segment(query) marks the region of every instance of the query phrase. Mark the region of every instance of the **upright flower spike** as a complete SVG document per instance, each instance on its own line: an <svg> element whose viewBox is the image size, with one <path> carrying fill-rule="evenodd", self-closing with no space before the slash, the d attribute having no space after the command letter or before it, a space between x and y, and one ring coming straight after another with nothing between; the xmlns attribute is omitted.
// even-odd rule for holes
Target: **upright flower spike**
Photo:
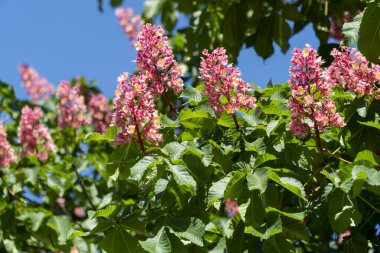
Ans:
<svg viewBox="0 0 380 253"><path fill-rule="evenodd" d="M370 64L368 60L359 52L355 49L351 49L346 47L342 47L341 51L334 49L331 53L334 59L330 66L326 69L324 74L331 86L340 86L349 90L359 96L365 96L363 95L371 96L374 92L376 95L376 99L380 99L380 65Z"/></svg>
<svg viewBox="0 0 380 253"><path fill-rule="evenodd" d="M237 199L226 198L225 201L225 211L228 217L232 217L238 214L239 212L238 206L238 202Z"/></svg>
<svg viewBox="0 0 380 253"><path fill-rule="evenodd" d="M5 130L2 122L0 120L0 168L9 168L12 163L16 162L16 158L14 154L14 150L11 146L7 139L7 134Z"/></svg>
<svg viewBox="0 0 380 253"><path fill-rule="evenodd" d="M106 132L106 131L108 127L111 122L111 111L106 98L103 94L99 93L100 94L92 94L88 105L89 111L92 118L92 124L97 132L103 133Z"/></svg>
<svg viewBox="0 0 380 253"><path fill-rule="evenodd" d="M59 112L58 123L60 128L62 129L66 127L71 127L75 129L85 124L89 124L89 120L85 114L87 109L84 101L84 97L79 94L79 87L80 86L76 85L72 88L70 88L70 84L66 81L62 81L58 88L58 94L59 102L58 106Z"/></svg>
<svg viewBox="0 0 380 253"><path fill-rule="evenodd" d="M43 113L40 107L36 107L33 109L25 105L22 109L22 113L19 127L18 132L19 140L21 147L21 157L32 156L36 156L42 161L46 161L48 158L48 153L56 150L56 148L47 127L39 122L41 117L42 117Z"/></svg>
<svg viewBox="0 0 380 253"><path fill-rule="evenodd" d="M205 83L207 85L204 92L209 98L209 103L217 115L219 115L225 111L229 114L234 115L240 108L251 109L255 107L256 100L251 93L252 89L250 84L243 81L240 77L240 72L238 68L234 68L232 64L228 64L228 58L226 54L226 50L223 48L217 48L211 54L205 49L202 53L205 57L201 57L200 77Z"/></svg>
<svg viewBox="0 0 380 253"><path fill-rule="evenodd" d="M114 105L114 113L112 119L112 124L122 130L117 133L115 140L116 144L121 144L125 142L132 142L137 139L143 152L145 153L144 141L149 141L155 145L162 140L162 134L158 133L158 131L161 127L160 121L158 118L158 113L155 109L154 98L150 90L147 86L147 76L142 74L134 75L130 75L127 73L123 73L118 79L119 84L115 93L116 95L113 101Z"/></svg>
<svg viewBox="0 0 380 253"><path fill-rule="evenodd" d="M115 10L115 14L117 17L120 25L123 31L129 39L131 41L135 40L137 36L138 31L140 30L141 24L141 20L140 16L137 15L135 16L132 9L124 7L120 7Z"/></svg>
<svg viewBox="0 0 380 253"><path fill-rule="evenodd" d="M176 93L182 92L183 86L183 81L181 77L182 72L174 58L172 50L167 43L168 38L162 35L165 33L161 26L156 26L149 24L141 25L141 30L138 34L137 41L133 44L137 51L137 70L147 76L147 80L149 83L148 87L154 96L163 92L167 99L166 93L170 88Z"/></svg>
<svg viewBox="0 0 380 253"><path fill-rule="evenodd" d="M22 81L23 86L26 88L27 93L31 95L32 102L36 102L40 99L46 98L51 96L53 93L53 86L44 78L40 76L34 68L24 64L20 64L19 67L19 71L20 77Z"/></svg>
<svg viewBox="0 0 380 253"><path fill-rule="evenodd" d="M291 60L290 74L291 76L289 83L292 90L292 95L288 102L289 104L291 116L290 130L300 139L306 139L310 134L310 128L314 128L317 138L318 147L322 148L320 143L319 134L329 126L344 127L344 119L337 113L335 104L330 98L332 95L332 91L328 82L323 78L321 65L323 60L318 56L317 51L308 45L302 50L297 48L293 50L293 56Z"/></svg>

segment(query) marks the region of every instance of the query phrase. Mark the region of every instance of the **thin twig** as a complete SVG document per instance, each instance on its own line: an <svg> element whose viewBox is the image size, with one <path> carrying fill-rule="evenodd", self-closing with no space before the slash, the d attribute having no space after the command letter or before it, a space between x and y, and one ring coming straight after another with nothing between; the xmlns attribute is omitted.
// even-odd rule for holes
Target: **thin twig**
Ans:
<svg viewBox="0 0 380 253"><path fill-rule="evenodd" d="M365 199L359 195L358 197L369 206L375 211L379 213L380 213L380 210L378 209L370 203Z"/></svg>
<svg viewBox="0 0 380 253"><path fill-rule="evenodd" d="M97 210L90 197L86 189L83 181L77 170L76 166L73 164L72 163L72 167L75 172L75 173L77 176L81 187L84 195L85 197L88 201L94 211L96 211Z"/></svg>
<svg viewBox="0 0 380 253"><path fill-rule="evenodd" d="M352 162L344 159L334 154L331 154L331 156L348 164L352 164Z"/></svg>

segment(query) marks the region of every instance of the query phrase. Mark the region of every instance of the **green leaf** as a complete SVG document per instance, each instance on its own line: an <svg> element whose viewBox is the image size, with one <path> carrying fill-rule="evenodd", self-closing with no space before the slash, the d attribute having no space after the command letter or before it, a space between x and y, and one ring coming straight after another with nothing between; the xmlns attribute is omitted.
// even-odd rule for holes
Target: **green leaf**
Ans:
<svg viewBox="0 0 380 253"><path fill-rule="evenodd" d="M128 233L122 225L118 224L116 224L114 229L110 230L107 234L105 238L99 243L99 247L103 250L108 253L118 253L122 252L129 253L137 253L144 252L144 250L143 250L138 242L138 240Z"/></svg>
<svg viewBox="0 0 380 253"><path fill-rule="evenodd" d="M220 199L224 197L224 193L226 189L226 188L230 181L232 177L231 175L227 175L227 176L218 181L213 183L210 188L208 194L207 198L208 200L208 205L206 206L210 207L211 206Z"/></svg>
<svg viewBox="0 0 380 253"><path fill-rule="evenodd" d="M43 220L44 219L46 214L43 212L39 212L33 211L35 212L29 211L23 213L19 217L19 219L25 222L26 220L30 220L31 222L32 227L32 231L37 231L41 225Z"/></svg>
<svg viewBox="0 0 380 253"><path fill-rule="evenodd" d="M253 167L256 168L268 161L275 160L277 159L277 157L273 155L268 153L265 153L260 155L255 159Z"/></svg>
<svg viewBox="0 0 380 253"><path fill-rule="evenodd" d="M268 213L267 218L265 225L262 226L257 228L251 227L246 228L246 233L250 233L254 236L259 237L265 240L266 240L272 236L278 234L282 232L282 222L279 214L271 212L272 213Z"/></svg>
<svg viewBox="0 0 380 253"><path fill-rule="evenodd" d="M268 137L269 137L272 131L276 129L279 124L280 121L278 120L274 120L270 122L269 122L267 126L266 132Z"/></svg>
<svg viewBox="0 0 380 253"><path fill-rule="evenodd" d="M188 108L184 108L186 109L181 110L179 114L179 118L181 123L188 120L196 118L210 118L210 116L208 112L203 110L191 111L192 110Z"/></svg>
<svg viewBox="0 0 380 253"><path fill-rule="evenodd" d="M178 185L187 185L191 187L194 192L196 188L196 183L194 179L190 174L187 169L184 165L172 165L170 162L165 159L170 171L172 172L174 179Z"/></svg>
<svg viewBox="0 0 380 253"><path fill-rule="evenodd" d="M289 253L293 252L297 252L292 244L282 236L280 235L275 235L264 241L263 246L263 248L264 252L277 253L289 252Z"/></svg>
<svg viewBox="0 0 380 253"><path fill-rule="evenodd" d="M155 252L166 253L170 253L172 252L172 248L171 243L166 233L166 231L165 227L162 227L158 232L156 236L152 238L148 238L148 239L144 241L140 241L141 246L147 251L151 253L157 253Z"/></svg>
<svg viewBox="0 0 380 253"><path fill-rule="evenodd" d="M271 105L263 106L261 106L262 111L266 114L269 115L281 115L288 116L290 115L289 111L286 107L282 107L280 108L279 106L272 104Z"/></svg>
<svg viewBox="0 0 380 253"><path fill-rule="evenodd" d="M380 186L380 171L375 170L377 169L369 168L365 167L367 166L359 165L355 165L352 170L352 177L355 178L362 179L366 178L366 181L369 185L374 186ZM362 172L365 173L366 177L365 178L362 174Z"/></svg>
<svg viewBox="0 0 380 253"><path fill-rule="evenodd" d="M161 123L163 127L167 127L174 128L180 127L179 119L177 118L175 121L169 118L168 116L164 115L161 118Z"/></svg>
<svg viewBox="0 0 380 253"><path fill-rule="evenodd" d="M275 172L271 171L269 173L269 178L278 184L285 188L299 197L304 200L306 200L305 195L304 187L303 186L297 179L289 177L279 177Z"/></svg>
<svg viewBox="0 0 380 253"><path fill-rule="evenodd" d="M106 208L98 210L93 214L92 218L101 217L107 218L111 218L114 214L115 210L117 209L116 205L108 205Z"/></svg>
<svg viewBox="0 0 380 253"><path fill-rule="evenodd" d="M339 188L334 190L334 192L329 196L328 209L328 215L331 226L334 231L338 233L342 233L346 231L350 226L356 226L360 223L361 219L361 213L357 210L356 205L354 201L350 196L340 189Z"/></svg>
<svg viewBox="0 0 380 253"><path fill-rule="evenodd" d="M52 174L48 176L47 181L47 185L52 189L61 197L64 195L65 189L64 182L65 184L65 179L54 174Z"/></svg>
<svg viewBox="0 0 380 253"><path fill-rule="evenodd" d="M380 123L376 123L371 121L365 122L360 122L360 121L358 122L362 125L364 125L375 128L380 130Z"/></svg>
<svg viewBox="0 0 380 253"><path fill-rule="evenodd" d="M162 163L163 162L161 157L157 156L145 156L140 160L135 164L135 165L130 168L130 172L127 178L123 172L120 176L120 180L126 179L133 180L139 182L142 178L146 170L155 166Z"/></svg>
<svg viewBox="0 0 380 253"><path fill-rule="evenodd" d="M63 215L58 216L54 215L47 221L47 226L55 230L58 236L58 243L61 245L66 244L66 242L69 236L69 234L72 228L71 225L71 223L67 216Z"/></svg>
<svg viewBox="0 0 380 253"><path fill-rule="evenodd" d="M355 46L358 44L359 34L359 30L363 15L363 12L361 12L361 13L355 16L352 22L345 22L343 25L342 31L344 35L344 44L347 46Z"/></svg>
<svg viewBox="0 0 380 253"><path fill-rule="evenodd" d="M166 144L162 151L164 154L169 155L171 160L179 160L182 155L186 147L186 146L177 142L172 142L167 144Z"/></svg>
<svg viewBox="0 0 380 253"><path fill-rule="evenodd" d="M219 118L217 122L218 125L230 128L236 128L235 122L233 116L233 115L223 112L221 116ZM239 125L242 125L242 122L239 117L236 116ZM240 119L240 124L239 122Z"/></svg>
<svg viewBox="0 0 380 253"><path fill-rule="evenodd" d="M111 155L108 162L107 167L106 166L108 176L115 181L117 180L121 172L125 173L129 173L129 168L133 166L135 163L138 156L137 153L137 145L130 143L129 143L121 147L118 147ZM129 157L129 159L125 158Z"/></svg>
<svg viewBox="0 0 380 253"><path fill-rule="evenodd" d="M241 171L242 170L238 170L236 171L232 171L232 177L227 186L224 192L224 197L227 198L238 198L240 195L243 188L243 183L244 183L247 172L247 170Z"/></svg>
<svg viewBox="0 0 380 253"><path fill-rule="evenodd" d="M359 152L356 157L354 161L355 162L363 160L366 161L370 162L373 165L379 165L380 163L380 157L374 154L375 153L369 150L365 150L360 152Z"/></svg>
<svg viewBox="0 0 380 253"><path fill-rule="evenodd" d="M380 1L374 1L368 4L367 8L365 10L363 15L359 33L360 35L358 42L358 47L361 52L365 55L368 60L374 63L378 63L380 55Z"/></svg>
<svg viewBox="0 0 380 253"><path fill-rule="evenodd" d="M170 226L172 230L172 233L181 238L188 240L197 245L202 247L203 245L203 238L205 231L205 224L199 219L193 217L187 218L184 218L186 217L170 222Z"/></svg>
<svg viewBox="0 0 380 253"><path fill-rule="evenodd" d="M89 232L85 232L77 230L72 230L70 234L69 235L69 239L72 239L78 237L84 237L89 235Z"/></svg>
<svg viewBox="0 0 380 253"><path fill-rule="evenodd" d="M206 120L211 118L210 114L207 111L203 110L191 111L191 109L187 108L180 110L179 117L179 121L181 125L182 125L188 129L195 129L204 127L205 121Z"/></svg>
<svg viewBox="0 0 380 253"><path fill-rule="evenodd" d="M108 141L113 142L115 138L115 136L117 132L117 128L115 127L110 126L107 130L106 134L103 135L103 134L95 132L89 133L85 136L84 140L85 142L98 141Z"/></svg>
<svg viewBox="0 0 380 253"><path fill-rule="evenodd" d="M253 174L247 176L247 181L249 190L253 190L258 189L262 195L266 191L268 180L269 172L267 169L263 168L259 168L255 170Z"/></svg>
<svg viewBox="0 0 380 253"><path fill-rule="evenodd" d="M187 86L183 91L180 96L181 97L186 98L190 101L198 103L199 102L202 100L202 96L200 92L195 88L191 86Z"/></svg>
<svg viewBox="0 0 380 253"><path fill-rule="evenodd" d="M273 207L268 207L265 209L267 213L271 212L275 212L287 217L297 220L302 221L305 217L305 216L304 212L297 211L289 212L291 211L284 212L286 211L281 211Z"/></svg>

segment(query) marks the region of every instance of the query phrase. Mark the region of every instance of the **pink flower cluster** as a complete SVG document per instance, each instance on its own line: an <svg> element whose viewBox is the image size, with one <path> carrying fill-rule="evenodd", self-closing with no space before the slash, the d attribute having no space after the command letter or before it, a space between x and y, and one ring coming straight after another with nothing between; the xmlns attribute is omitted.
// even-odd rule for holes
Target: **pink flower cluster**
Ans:
<svg viewBox="0 0 380 253"><path fill-rule="evenodd" d="M154 99L158 94L163 93L167 99L166 92L171 88L176 94L183 90L183 81L181 78L181 71L174 57L172 50L167 44L167 37L162 35L165 33L161 26L156 26L149 24L141 25L141 29L134 44L137 51L137 75L130 75L124 72L118 79L118 86L114 100L114 113L112 119L112 124L122 129L116 136L114 141L118 144L135 141L136 136L144 153L145 151L143 143L146 139L156 146L162 139L162 134L158 133L161 126L157 111L155 108ZM171 107L170 101L168 101Z"/></svg>
<svg viewBox="0 0 380 253"><path fill-rule="evenodd" d="M14 154L14 151L7 139L7 134L5 130L2 122L0 120L0 167L7 168L13 163L16 162L16 158Z"/></svg>
<svg viewBox="0 0 380 253"><path fill-rule="evenodd" d="M111 122L111 111L106 98L103 94L99 93L100 94L92 94L88 105L89 111L92 118L92 124L97 132L103 133L107 130L108 126Z"/></svg>
<svg viewBox="0 0 380 253"><path fill-rule="evenodd" d="M226 200L225 198L225 211L228 217L232 217L238 214L239 213L237 201L236 199L227 198Z"/></svg>
<svg viewBox="0 0 380 253"><path fill-rule="evenodd" d="M340 86L344 88L347 88L352 92L360 96L366 95L369 96L376 92L376 99L380 99L380 65L370 64L368 60L359 52L355 49L350 49L346 47L342 47L341 51L334 49L331 53L334 59L330 67L325 70L325 75L331 86Z"/></svg>
<svg viewBox="0 0 380 253"><path fill-rule="evenodd" d="M344 127L344 119L337 113L335 104L330 98L332 95L331 85L323 78L323 72L321 67L322 61L321 57L318 57L317 51L308 45L302 50L297 48L293 50L293 55L291 62L290 72L291 76L289 83L292 90L292 95L288 102L290 107L291 117L290 130L300 139L306 139L310 134L310 128L314 128L317 133L324 131L329 126Z"/></svg>
<svg viewBox="0 0 380 253"><path fill-rule="evenodd" d="M19 126L18 132L19 140L21 147L21 151L20 156L23 157L35 155L42 161L46 161L48 158L48 153L56 150L56 148L47 127L39 122L40 118L42 117L43 113L40 107L36 107L33 109L25 105L22 109L22 113Z"/></svg>
<svg viewBox="0 0 380 253"><path fill-rule="evenodd" d="M137 51L137 70L147 76L147 82L149 83L149 87L153 95L166 92L168 89L172 89L176 93L182 92L183 86L183 81L181 77L182 72L174 58L174 56L171 47L167 45L167 37L162 35L165 33L161 26L156 26L149 24L141 25L141 30L137 37L137 41L133 44Z"/></svg>
<svg viewBox="0 0 380 253"><path fill-rule="evenodd" d="M123 31L128 37L131 41L135 39L136 39L138 31L140 30L141 24L141 20L140 16L134 16L133 10L130 8L122 7L115 9L115 14L117 17L120 25Z"/></svg>
<svg viewBox="0 0 380 253"><path fill-rule="evenodd" d="M114 105L114 112L112 120L113 125L121 128L121 132L117 133L115 140L116 144L121 144L125 142L132 142L136 136L141 141L147 140L153 142L151 143L156 144L162 140L162 134L157 133L161 126L157 110L155 109L154 98L147 85L147 76L142 74L134 75L130 75L127 73L123 73L118 79L119 85L115 92L116 96L113 101Z"/></svg>
<svg viewBox="0 0 380 253"><path fill-rule="evenodd" d="M217 48L210 54L207 49L203 51L204 58L202 57L200 72L201 76L200 78L204 81L207 86L203 93L209 96L209 103L217 115L219 115L225 111L229 114L235 114L240 108L251 109L255 107L256 99L251 95L250 91L252 90L250 84L243 81L240 77L240 72L238 68L234 68L232 64L228 64L228 58L226 54L226 50L223 48Z"/></svg>
<svg viewBox="0 0 380 253"><path fill-rule="evenodd" d="M59 114L58 123L60 128L64 128L69 126L75 129L81 126L81 125L88 124L89 120L85 114L87 109L84 101L84 97L79 94L79 87L80 86L76 85L72 88L70 88L70 84L66 81L62 81L58 88L59 106L58 104Z"/></svg>
<svg viewBox="0 0 380 253"><path fill-rule="evenodd" d="M39 75L35 69L29 66L24 64L20 64L19 67L19 71L23 86L27 89L27 93L31 95L32 101L36 102L40 99L48 97L52 95L53 93L53 86L44 78Z"/></svg>

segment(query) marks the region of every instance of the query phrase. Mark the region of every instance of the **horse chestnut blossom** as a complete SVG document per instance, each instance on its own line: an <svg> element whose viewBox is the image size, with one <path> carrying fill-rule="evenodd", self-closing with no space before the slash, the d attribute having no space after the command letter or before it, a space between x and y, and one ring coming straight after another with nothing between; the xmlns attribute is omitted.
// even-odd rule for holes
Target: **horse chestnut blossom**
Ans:
<svg viewBox="0 0 380 253"><path fill-rule="evenodd" d="M140 30L141 24L141 19L139 15L134 16L133 10L130 8L122 7L115 9L115 14L117 17L120 25L123 31L128 37L132 42L137 36L138 31Z"/></svg>
<svg viewBox="0 0 380 253"><path fill-rule="evenodd" d="M84 97L79 94L79 87L80 86L76 85L72 88L70 88L70 84L66 81L62 81L58 88L58 92L59 103L58 107L59 111L58 123L60 128L62 129L69 126L75 129L81 126L81 125L88 124L89 120L85 114L87 109L84 101Z"/></svg>
<svg viewBox="0 0 380 253"><path fill-rule="evenodd" d="M343 46L340 51L334 48L331 54L334 58L334 59L329 68L326 68L325 75L331 86L341 86L360 96L366 95L369 96L376 92L376 99L380 99L380 65L370 64L368 60L359 52L355 48L351 49Z"/></svg>
<svg viewBox="0 0 380 253"><path fill-rule="evenodd" d="M225 211L228 217L232 217L238 214L239 213L237 201L236 199L227 198L226 200L225 198Z"/></svg>
<svg viewBox="0 0 380 253"><path fill-rule="evenodd" d="M5 130L2 122L0 120L0 167L3 168L9 168L12 163L16 162L16 158L14 154L14 150L11 146L7 139L7 134Z"/></svg>
<svg viewBox="0 0 380 253"><path fill-rule="evenodd" d="M28 106L24 106L22 109L22 113L18 130L19 142L21 146L21 150L20 157L32 156L36 156L42 161L46 161L48 158L48 153L55 151L56 148L47 127L39 122L40 118L42 117L43 113L40 107L36 107L32 109Z"/></svg>
<svg viewBox="0 0 380 253"><path fill-rule="evenodd" d="M288 102L290 108L291 118L290 129L298 139L306 139L310 134L310 128L314 128L317 136L329 126L344 127L344 118L337 113L335 104L330 98L332 95L331 85L323 78L323 72L321 67L322 61L321 57L318 57L317 51L308 45L302 50L297 48L293 50L293 56L291 62L290 72L291 76L289 83L292 90L292 95Z"/></svg>
<svg viewBox="0 0 380 253"><path fill-rule="evenodd" d="M240 77L240 72L238 68L234 68L232 64L228 64L228 58L226 54L226 50L223 48L216 48L211 54L206 49L202 53L206 58L202 57L200 72L200 78L204 81L207 86L204 91L205 94L209 96L209 103L217 115L219 115L225 111L229 114L235 114L240 108L251 109L255 107L256 100L251 93L252 89L250 84L243 81Z"/></svg>
<svg viewBox="0 0 380 253"><path fill-rule="evenodd" d="M155 107L153 94L147 85L147 76L143 74L131 75L124 73L118 78L119 85L115 92L116 96L113 101L114 107L114 113L112 119L112 124L122 130L116 134L115 143L120 144L133 141L137 138L144 153L145 151L143 141L146 140L151 142L156 146L162 139L162 135L158 132L161 127L160 121L158 117L158 113Z"/></svg>
<svg viewBox="0 0 380 253"><path fill-rule="evenodd" d="M99 93L100 94L92 94L88 105L89 110L90 114L92 117L92 124L97 132L104 133L107 129L111 122L111 111L106 98L103 94Z"/></svg>
<svg viewBox="0 0 380 253"><path fill-rule="evenodd" d="M22 81L23 86L26 88L27 93L31 95L32 102L36 102L40 99L46 98L51 96L53 93L53 86L44 78L40 76L34 68L24 64L20 64L19 67L19 71L20 77Z"/></svg>
<svg viewBox="0 0 380 253"><path fill-rule="evenodd" d="M142 73L147 77L148 87L152 94L155 95L163 93L166 94L167 90L171 89L176 93L182 92L183 86L183 80L181 79L182 71L175 60L171 47L167 45L167 37L162 35L165 33L161 26L155 26L151 24L141 25L141 29L137 37L137 41L133 44L137 51L137 70Z"/></svg>

